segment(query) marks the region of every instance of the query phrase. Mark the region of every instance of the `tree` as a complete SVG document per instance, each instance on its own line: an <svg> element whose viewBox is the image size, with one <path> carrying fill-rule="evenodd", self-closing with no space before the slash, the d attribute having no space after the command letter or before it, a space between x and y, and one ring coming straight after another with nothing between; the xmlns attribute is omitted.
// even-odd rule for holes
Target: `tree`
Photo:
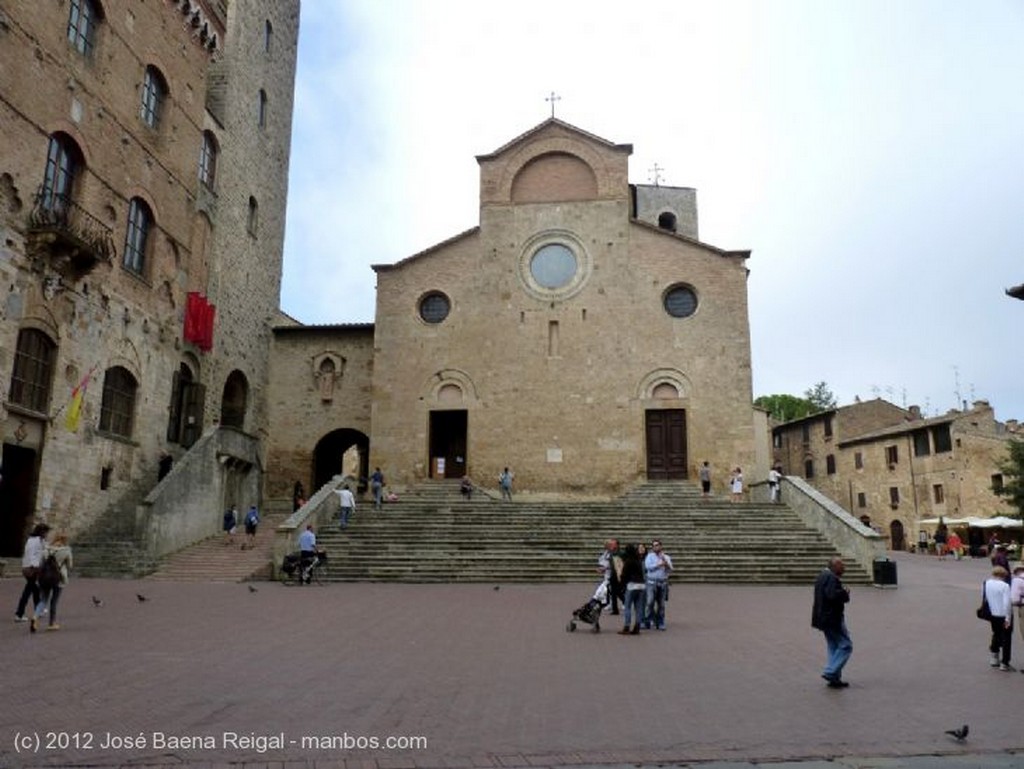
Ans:
<svg viewBox="0 0 1024 769"><path fill-rule="evenodd" d="M787 394L773 394L775 395L760 396L754 401L754 405L769 412L772 418L780 422L787 422L805 417L812 413L816 410L814 405L810 400Z"/></svg>
<svg viewBox="0 0 1024 769"><path fill-rule="evenodd" d="M822 381L817 383L811 388L804 392L804 396L813 406L813 413L830 410L836 408L836 399L825 381Z"/></svg>
<svg viewBox="0 0 1024 769"><path fill-rule="evenodd" d="M1003 481L1001 485L992 487L993 492L999 496L1007 497L1009 502L1017 509L1017 516L1024 518L1024 441L1015 439L1008 442L1008 457L998 465L1003 474Z"/></svg>

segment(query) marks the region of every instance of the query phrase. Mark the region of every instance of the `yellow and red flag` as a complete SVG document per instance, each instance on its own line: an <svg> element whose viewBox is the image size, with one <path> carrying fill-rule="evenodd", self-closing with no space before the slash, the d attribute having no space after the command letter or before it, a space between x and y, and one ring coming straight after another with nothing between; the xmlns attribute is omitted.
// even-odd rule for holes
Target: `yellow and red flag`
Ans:
<svg viewBox="0 0 1024 769"><path fill-rule="evenodd" d="M91 369L85 376L77 386L73 389L71 399L65 419L65 425L68 430L72 432L77 432L81 416L82 406L88 383L95 369Z"/></svg>

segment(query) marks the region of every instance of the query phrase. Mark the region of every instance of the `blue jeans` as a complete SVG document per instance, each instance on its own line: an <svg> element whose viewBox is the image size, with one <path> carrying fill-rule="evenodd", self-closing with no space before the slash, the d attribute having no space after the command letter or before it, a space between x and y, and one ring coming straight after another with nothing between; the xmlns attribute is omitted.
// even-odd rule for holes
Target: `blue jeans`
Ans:
<svg viewBox="0 0 1024 769"><path fill-rule="evenodd" d="M643 609L644 593L644 589L626 590L623 605L623 612L624 628L629 628L634 624L638 627L642 623L644 611Z"/></svg>
<svg viewBox="0 0 1024 769"><path fill-rule="evenodd" d="M382 507L382 493L383 485L377 482L371 482L371 488L374 500L375 507L379 509Z"/></svg>
<svg viewBox="0 0 1024 769"><path fill-rule="evenodd" d="M660 629L665 629L665 603L667 583L663 581L646 581L645 602L646 610L644 620L645 626L652 625Z"/></svg>
<svg viewBox="0 0 1024 769"><path fill-rule="evenodd" d="M842 671L852 653L852 643L844 620L840 626L822 629L822 632L825 636L827 647L827 662L822 674L826 678L830 680L841 680Z"/></svg>
<svg viewBox="0 0 1024 769"><path fill-rule="evenodd" d="M347 527L350 515L352 511L352 507L340 507L340 524L341 528Z"/></svg>

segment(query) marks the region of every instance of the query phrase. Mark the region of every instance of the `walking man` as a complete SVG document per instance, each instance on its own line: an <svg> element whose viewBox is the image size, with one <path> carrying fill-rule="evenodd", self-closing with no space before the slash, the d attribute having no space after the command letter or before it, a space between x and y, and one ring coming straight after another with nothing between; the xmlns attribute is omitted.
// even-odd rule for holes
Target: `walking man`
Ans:
<svg viewBox="0 0 1024 769"><path fill-rule="evenodd" d="M349 518L355 508L355 500L348 484L345 484L340 490L336 490L340 500L340 528L343 529L347 528Z"/></svg>
<svg viewBox="0 0 1024 769"><path fill-rule="evenodd" d="M777 504L780 500L780 484L782 476L778 466L774 466L768 473L768 482L770 494L770 501Z"/></svg>
<svg viewBox="0 0 1024 769"><path fill-rule="evenodd" d="M822 675L830 688L844 688L849 685L842 677L842 670L852 654L852 643L845 622L845 605L850 599L849 590L841 583L841 577L845 570L844 561L838 557L831 557L827 568L820 573L814 585L814 598L812 614L812 627L821 631L825 637L827 648L827 661Z"/></svg>
<svg viewBox="0 0 1024 769"><path fill-rule="evenodd" d="M707 497L710 495L711 487L711 472L708 461L704 461L699 470L699 478L701 485L702 493L702 497Z"/></svg>
<svg viewBox="0 0 1024 769"><path fill-rule="evenodd" d="M370 478L370 486L374 501L374 506L378 511L382 508L383 495L384 477L380 468L376 467Z"/></svg>

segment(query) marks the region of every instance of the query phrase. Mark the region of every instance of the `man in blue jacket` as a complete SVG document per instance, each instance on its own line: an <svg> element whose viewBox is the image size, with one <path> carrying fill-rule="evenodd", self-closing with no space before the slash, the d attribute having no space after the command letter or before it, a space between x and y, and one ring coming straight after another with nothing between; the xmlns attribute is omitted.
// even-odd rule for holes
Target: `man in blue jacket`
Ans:
<svg viewBox="0 0 1024 769"><path fill-rule="evenodd" d="M845 688L849 684L842 679L842 671L852 652L852 643L845 622L845 605L850 599L849 590L842 585L841 577L845 570L844 561L838 557L831 557L827 568L823 570L816 580L814 587L814 600L812 614L812 626L824 634L827 646L827 662L822 674L830 688Z"/></svg>

